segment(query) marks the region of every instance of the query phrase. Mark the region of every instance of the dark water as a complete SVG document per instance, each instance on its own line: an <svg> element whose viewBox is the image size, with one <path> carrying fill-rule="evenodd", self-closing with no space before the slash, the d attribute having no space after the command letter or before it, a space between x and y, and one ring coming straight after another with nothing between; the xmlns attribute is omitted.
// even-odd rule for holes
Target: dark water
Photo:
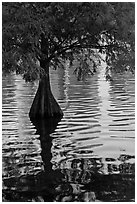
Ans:
<svg viewBox="0 0 137 204"><path fill-rule="evenodd" d="M52 89L55 96L64 112L64 118L60 121L39 121L39 123L34 124L29 120L28 113L37 88L37 84L26 84L19 76L11 75L3 78L3 90L2 94L3 112L3 134L2 138L3 148L3 201L8 201L12 202L19 201L31 201L35 202L52 201L64 202L69 201L134 201L135 194L134 190L135 156L135 98L134 91L135 85L134 76L128 73L122 74L114 74L113 81L109 82L105 80L104 76L105 66L92 77L83 82L78 82L73 74L71 68L69 71L66 63L66 69L58 71L51 71L51 79Z"/></svg>

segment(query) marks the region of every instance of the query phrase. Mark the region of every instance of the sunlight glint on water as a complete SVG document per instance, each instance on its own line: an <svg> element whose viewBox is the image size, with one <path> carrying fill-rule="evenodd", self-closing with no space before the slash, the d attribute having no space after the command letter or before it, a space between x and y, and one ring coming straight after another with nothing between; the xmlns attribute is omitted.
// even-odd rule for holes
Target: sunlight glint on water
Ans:
<svg viewBox="0 0 137 204"><path fill-rule="evenodd" d="M28 113L36 91L37 84L27 84L18 76L12 75L7 77L3 77L3 95L2 99L3 107L3 135L2 139L3 145L3 179L4 183L3 188L7 196L16 189L19 194L24 192L23 197L19 196L21 198L18 201L31 201L34 196L33 192L43 192L41 189L46 189L44 192L50 192L46 175L52 175L49 183L56 182L56 186L70 184L73 188L76 184L80 190L81 186L85 187L85 192L94 191L98 200L106 201L112 201L116 199L123 200L126 193L126 200L133 198L134 181L132 184L134 173L134 160L135 156L134 145L135 133L134 135L135 126L134 122L135 114L134 77L128 73L126 74L114 74L113 81L106 81L104 76L105 72L105 64L97 70L94 76L90 77L84 82L79 82L73 74L73 70L66 65L66 69L55 70L51 70L51 80L52 90L54 95L58 101L64 113L64 117L58 124L54 132L46 136L39 132L29 119ZM104 181L105 177L101 180L97 180L96 175L114 175L127 176L121 181L119 177L114 179L115 183L120 183L122 189L128 188L128 191L120 190L115 186L116 195L109 196L108 184L106 189ZM60 174L64 176L61 181L56 181ZM122 187L124 179L127 179L126 182L127 187ZM49 197L53 201L56 193ZM8 197L9 200L17 201L14 196L12 199ZM104 192L107 192L108 197L104 197ZM88 188L88 182L92 189ZM92 185L95 178L96 183ZM44 126L44 131L46 131L46 126ZM100 181L97 188L95 186ZM40 181L40 187L37 182ZM43 174L44 171L49 173ZM96 176L93 180L92 176ZM80 196L84 195L80 192ZM25 197L30 194L30 197ZM107 181L111 181L109 178Z"/></svg>

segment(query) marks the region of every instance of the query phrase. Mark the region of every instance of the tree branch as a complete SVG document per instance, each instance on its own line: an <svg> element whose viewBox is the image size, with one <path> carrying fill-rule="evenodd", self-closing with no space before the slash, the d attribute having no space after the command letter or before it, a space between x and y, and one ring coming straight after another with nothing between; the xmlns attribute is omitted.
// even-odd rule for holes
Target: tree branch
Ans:
<svg viewBox="0 0 137 204"><path fill-rule="evenodd" d="M79 44L79 41L78 41L74 42L75 43L68 45L70 46L62 47L62 49L57 51L57 53L55 53L49 57L48 61L49 61L55 57L60 55L64 53L69 50L74 49L72 48L86 49L86 48L93 49L106 49L116 47L118 48L118 45L117 44L103 45L85 44L87 45L81 44Z"/></svg>

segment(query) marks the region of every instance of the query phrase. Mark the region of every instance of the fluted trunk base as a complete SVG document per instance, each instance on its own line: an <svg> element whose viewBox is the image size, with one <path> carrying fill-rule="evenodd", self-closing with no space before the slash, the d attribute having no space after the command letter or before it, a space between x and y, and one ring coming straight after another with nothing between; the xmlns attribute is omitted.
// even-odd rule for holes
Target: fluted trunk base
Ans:
<svg viewBox="0 0 137 204"><path fill-rule="evenodd" d="M63 113L59 105L55 99L51 91L49 77L47 73L41 80L40 80L38 89L31 107L29 114L30 119L33 120L48 118L53 118L62 117L63 115Z"/></svg>

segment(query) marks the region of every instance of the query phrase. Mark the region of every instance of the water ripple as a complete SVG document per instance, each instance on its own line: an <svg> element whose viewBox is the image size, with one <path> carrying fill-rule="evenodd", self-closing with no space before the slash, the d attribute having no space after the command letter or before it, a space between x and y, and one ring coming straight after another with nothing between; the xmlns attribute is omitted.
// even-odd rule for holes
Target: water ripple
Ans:
<svg viewBox="0 0 137 204"><path fill-rule="evenodd" d="M37 84L27 84L19 77L12 75L3 79L3 93L2 101L3 105L2 120L3 136L2 140L3 150L3 169L4 189L17 189L22 187L21 193L26 189L30 194L29 188L33 190L35 185L38 187L35 191L40 188L49 183L43 179L50 179L50 184L52 179L45 176L54 173L53 179L54 183L58 179L58 175L63 174L63 182L80 185L89 185L93 182L92 188L102 180L93 179L95 175L109 176L118 175L134 175L135 151L134 143L135 139L135 107L134 80L133 76L121 75L114 75L114 80L110 82L106 81L104 75L105 69L101 69L92 78L88 78L86 82L78 82L75 77L71 72L66 70L51 72L52 90L55 96L64 112L64 116L55 129L50 135L44 135L44 131L40 132L30 121L28 117L29 109L36 91ZM109 181L109 177L100 184L98 188L104 188L107 192L104 181ZM28 185L35 179L34 185ZM40 187L38 183L39 182L43 184ZM117 179L115 183L120 182ZM42 173L45 171L46 175ZM90 191L88 189L86 193Z"/></svg>

